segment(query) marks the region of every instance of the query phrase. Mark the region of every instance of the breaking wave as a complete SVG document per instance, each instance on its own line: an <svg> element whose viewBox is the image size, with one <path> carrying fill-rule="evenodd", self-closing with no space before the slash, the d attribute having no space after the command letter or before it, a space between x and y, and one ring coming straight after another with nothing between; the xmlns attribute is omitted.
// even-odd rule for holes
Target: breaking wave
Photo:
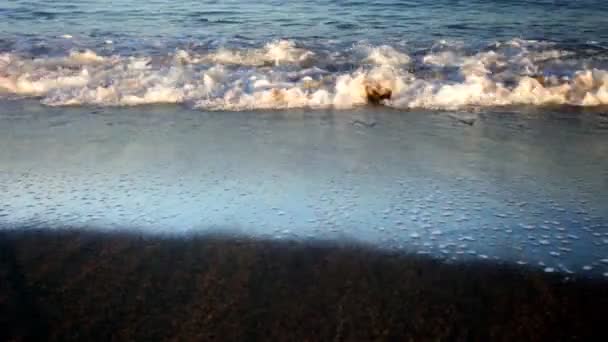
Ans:
<svg viewBox="0 0 608 342"><path fill-rule="evenodd" d="M474 50L452 42L438 42L428 49L408 51L407 47L375 46L360 44L341 50L307 48L289 40L274 41L260 47L237 49L220 48L207 51L177 49L166 54L145 56L101 55L91 50L71 51L61 56L30 56L14 52L0 53L0 97L35 97L48 106L92 105L105 106L129 106L160 103L177 103L207 110L242 110L295 108L299 107L344 109L374 103L401 109L421 108L449 110L476 107L519 105L547 105L596 106L608 104L608 74L602 54L567 49L553 43L513 39Z"/></svg>

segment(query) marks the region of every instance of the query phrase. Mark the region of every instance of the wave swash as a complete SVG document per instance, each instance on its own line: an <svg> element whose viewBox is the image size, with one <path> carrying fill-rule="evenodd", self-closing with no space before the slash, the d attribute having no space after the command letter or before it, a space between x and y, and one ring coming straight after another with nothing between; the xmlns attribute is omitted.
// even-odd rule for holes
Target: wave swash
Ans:
<svg viewBox="0 0 608 342"><path fill-rule="evenodd" d="M476 107L519 105L541 106L546 105L596 106L608 104L608 71L604 70L602 58L562 48L553 43L515 39L496 43L473 52L459 44L442 41L423 51L411 52L385 45L377 46L358 44L342 51L326 49L308 49L288 40L273 41L260 48L240 49L221 48L210 51L190 51L178 49L164 55L148 56L101 55L91 50L70 51L62 56L30 56L13 52L0 53L0 98L29 97L40 98L42 103L51 106L91 105L106 106L129 106L160 103L176 103L206 110L240 110L306 108L329 108L346 109L371 103L402 109L419 108L449 110Z"/></svg>

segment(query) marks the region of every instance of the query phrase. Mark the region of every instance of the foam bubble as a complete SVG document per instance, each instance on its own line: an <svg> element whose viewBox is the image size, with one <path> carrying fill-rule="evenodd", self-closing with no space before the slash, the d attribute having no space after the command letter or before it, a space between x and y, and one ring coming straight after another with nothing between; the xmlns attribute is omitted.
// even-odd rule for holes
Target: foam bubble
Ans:
<svg viewBox="0 0 608 342"><path fill-rule="evenodd" d="M289 40L277 40L266 44L264 47L257 49L233 50L234 49L221 48L214 52L206 54L195 54L182 50L178 50L176 56L183 62L195 64L208 63L212 63L228 65L259 66L265 66L311 62L314 57L314 52L302 48L298 48L294 42Z"/></svg>
<svg viewBox="0 0 608 342"><path fill-rule="evenodd" d="M407 54L398 51L392 47L387 45L383 45L378 47L366 47L367 56L363 60L364 62L373 64L381 66L402 66L410 63L411 59Z"/></svg>
<svg viewBox="0 0 608 342"><path fill-rule="evenodd" d="M91 50L71 51L62 57L40 57L32 59L17 53L0 54L0 94L40 97L43 103L49 105L77 105L128 106L155 103L181 103L207 110L232 110L302 108L331 108L345 109L372 103L382 104L400 109L421 108L451 110L472 107L519 105L559 105L592 106L608 105L608 71L591 67L585 62L565 64L556 62L573 53L553 48L551 44L516 40L491 46L493 50L468 55L461 49L442 45L443 50L427 54L418 60L390 46L358 46L355 51L317 52L297 45L293 40L271 41L260 48L238 49L221 48L203 53L181 49L167 56L103 56ZM411 66L417 63L427 66L417 73ZM341 66L345 61L354 67L347 70ZM545 65L558 65L551 69L545 69ZM557 68L559 74L550 73Z"/></svg>

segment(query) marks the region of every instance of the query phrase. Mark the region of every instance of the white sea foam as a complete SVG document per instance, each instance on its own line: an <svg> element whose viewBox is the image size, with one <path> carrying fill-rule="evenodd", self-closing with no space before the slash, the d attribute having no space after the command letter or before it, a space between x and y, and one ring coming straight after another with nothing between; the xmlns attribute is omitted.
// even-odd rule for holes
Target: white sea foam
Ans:
<svg viewBox="0 0 608 342"><path fill-rule="evenodd" d="M282 64L293 64L310 62L314 57L314 52L302 48L298 48L293 41L283 40L278 40L266 44L263 48L257 49L236 50L221 48L214 52L202 55L180 50L175 55L178 59L184 62L198 64L207 63L228 64L248 66L269 66L273 65L278 66Z"/></svg>
<svg viewBox="0 0 608 342"><path fill-rule="evenodd" d="M363 48L365 55L363 59L364 62L373 64L377 65L392 66L396 67L408 64L411 62L411 58L405 53L398 51L392 47L385 45L381 45L383 46L375 47L367 46Z"/></svg>
<svg viewBox="0 0 608 342"><path fill-rule="evenodd" d="M44 57L32 58L14 53L0 54L0 96L4 94L39 97L47 105L84 105L127 106L156 103L182 103L208 110L274 109L303 107L344 109L367 104L372 101L400 109L423 108L452 110L468 107L519 105L558 105L591 106L608 105L608 70L585 67L585 63L561 64L561 59L570 56L571 52L555 49L550 44L518 40L496 44L493 50L467 55L461 47L454 48L442 43L443 50L427 54L415 60L406 53L389 46L357 46L351 56L342 52L340 58L299 47L292 41L281 40L269 43L260 48L236 50L221 48L204 53L178 50L168 56L102 56L91 50L69 52L63 57ZM328 66L346 59L353 65L354 69L330 72ZM558 75L544 70L548 62L553 68L560 67Z"/></svg>

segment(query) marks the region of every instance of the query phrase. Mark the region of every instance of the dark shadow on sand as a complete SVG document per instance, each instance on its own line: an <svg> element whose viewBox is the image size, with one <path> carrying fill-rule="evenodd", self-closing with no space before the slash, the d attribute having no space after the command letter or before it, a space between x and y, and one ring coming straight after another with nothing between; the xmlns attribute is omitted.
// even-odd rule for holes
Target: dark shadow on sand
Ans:
<svg viewBox="0 0 608 342"><path fill-rule="evenodd" d="M487 263L448 264L425 257L381 252L367 246L347 243L268 241L217 235L189 237L153 237L131 233L104 233L79 230L58 231L23 229L0 232L0 340L7 340L247 340L311 341L432 340L488 341L569 340L605 340L608 311L608 286L600 280L563 281L563 276Z"/></svg>

